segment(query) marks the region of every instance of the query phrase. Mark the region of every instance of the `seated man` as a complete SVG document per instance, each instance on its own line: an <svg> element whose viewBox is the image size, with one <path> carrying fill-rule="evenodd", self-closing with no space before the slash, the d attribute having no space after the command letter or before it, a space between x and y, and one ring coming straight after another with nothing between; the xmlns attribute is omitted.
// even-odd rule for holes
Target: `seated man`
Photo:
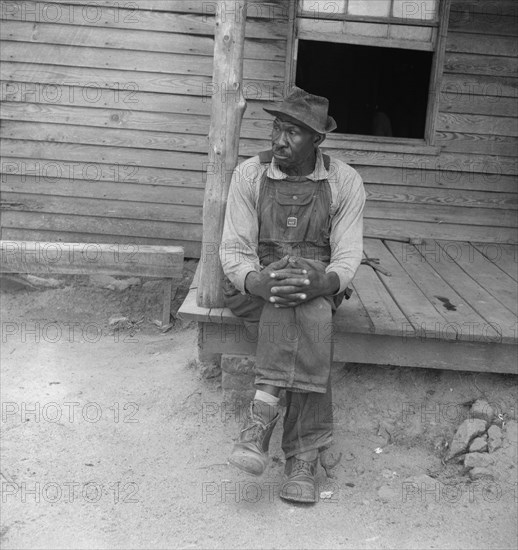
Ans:
<svg viewBox="0 0 518 550"><path fill-rule="evenodd" d="M361 261L365 194L360 175L345 163L322 154L319 148L328 133L336 128L336 123L328 114L328 100L295 87L275 110L264 109L276 117L273 123L272 149L240 164L234 171L229 193L220 255L225 276L225 305L245 320L245 325L257 340L255 394L246 421L229 459L230 463L251 474L260 475L267 466L269 439L279 416L279 392L286 389L286 409L282 445L286 458L285 479L279 495L288 501L316 502L315 475L319 454L328 449L332 441L332 424L330 370L332 359L332 314L340 304Z"/></svg>

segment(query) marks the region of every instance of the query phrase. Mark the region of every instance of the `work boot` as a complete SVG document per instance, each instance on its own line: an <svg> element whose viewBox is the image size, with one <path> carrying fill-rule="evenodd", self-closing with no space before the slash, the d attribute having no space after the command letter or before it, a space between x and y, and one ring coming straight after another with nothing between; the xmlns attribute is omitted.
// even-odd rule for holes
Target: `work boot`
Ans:
<svg viewBox="0 0 518 550"><path fill-rule="evenodd" d="M246 419L237 441L229 458L229 463L244 471L253 475L261 475L264 471L268 462L268 448L272 432L279 417L279 407L257 400L253 400L250 405Z"/></svg>
<svg viewBox="0 0 518 550"><path fill-rule="evenodd" d="M307 503L313 503L317 501L317 496L315 478L317 467L318 457L311 461L301 460L295 456L287 459L285 470L286 479L281 487L279 496L284 499L289 501Z"/></svg>

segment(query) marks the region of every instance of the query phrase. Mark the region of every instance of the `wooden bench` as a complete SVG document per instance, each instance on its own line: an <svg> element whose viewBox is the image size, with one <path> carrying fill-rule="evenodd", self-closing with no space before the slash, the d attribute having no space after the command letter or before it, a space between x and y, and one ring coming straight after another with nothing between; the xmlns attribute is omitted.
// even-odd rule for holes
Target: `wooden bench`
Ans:
<svg viewBox="0 0 518 550"><path fill-rule="evenodd" d="M63 274L90 275L96 274L130 276L143 276L167 279L164 288L162 326L168 325L170 321L171 294L174 282L181 279L182 273L184 252L182 247L170 246L163 246L87 243L44 242L38 241L0 241L0 273Z"/></svg>
<svg viewBox="0 0 518 550"><path fill-rule="evenodd" d="M382 267L390 272L391 276L383 275L367 265L361 265L352 285L354 292L350 300L344 302L335 314L334 361L486 372L517 373L517 318L518 250L515 245L443 241L432 240L414 244L377 239L365 239L364 250L366 257L379 259ZM180 317L199 322L200 359L213 358L222 355L255 355L255 344L247 337L242 321L225 308L219 309L198 308L196 304L196 277L188 295L179 311ZM322 334L323 339L331 334Z"/></svg>

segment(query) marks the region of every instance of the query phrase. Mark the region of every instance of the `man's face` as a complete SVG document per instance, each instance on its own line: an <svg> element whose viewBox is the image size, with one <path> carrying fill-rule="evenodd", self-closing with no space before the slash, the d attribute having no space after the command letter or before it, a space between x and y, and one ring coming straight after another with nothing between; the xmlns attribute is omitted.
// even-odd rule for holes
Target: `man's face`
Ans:
<svg viewBox="0 0 518 550"><path fill-rule="evenodd" d="M272 136L272 149L274 156L281 168L294 168L298 166L302 166L305 161L312 156L315 148L316 133L299 125L289 117L279 114L273 123Z"/></svg>

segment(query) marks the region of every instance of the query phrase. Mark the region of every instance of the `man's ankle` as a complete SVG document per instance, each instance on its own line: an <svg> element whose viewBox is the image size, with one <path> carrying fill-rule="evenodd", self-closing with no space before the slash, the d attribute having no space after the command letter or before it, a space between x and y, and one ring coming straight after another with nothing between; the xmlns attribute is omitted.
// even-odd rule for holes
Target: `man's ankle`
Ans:
<svg viewBox="0 0 518 550"><path fill-rule="evenodd" d="M261 390L257 389L254 398L254 400L261 401L268 404L272 406L277 406L279 403L279 397L271 394L271 393Z"/></svg>
<svg viewBox="0 0 518 550"><path fill-rule="evenodd" d="M295 458L302 460L306 462L311 462L315 461L318 457L318 452L317 448L312 450L306 451L295 455Z"/></svg>

